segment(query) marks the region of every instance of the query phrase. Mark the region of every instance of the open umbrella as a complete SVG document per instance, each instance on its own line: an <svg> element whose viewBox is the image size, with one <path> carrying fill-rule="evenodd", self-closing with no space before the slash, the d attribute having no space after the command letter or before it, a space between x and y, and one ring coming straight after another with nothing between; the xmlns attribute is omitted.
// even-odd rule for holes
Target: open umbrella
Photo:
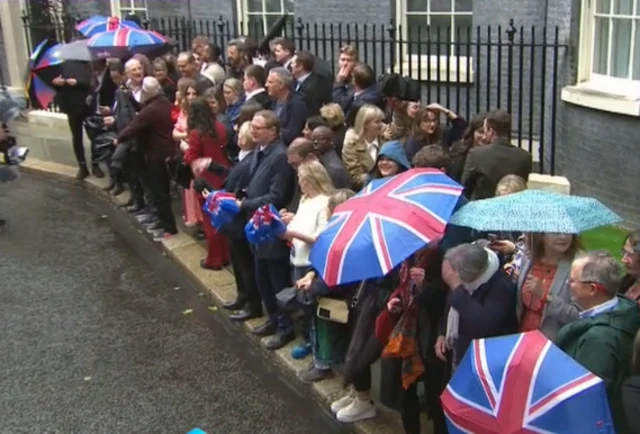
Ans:
<svg viewBox="0 0 640 434"><path fill-rule="evenodd" d="M141 30L126 28L120 28L115 30L99 33L89 39L87 44L92 55L97 58L102 59L111 57L124 59L138 53L149 55L159 55L171 48L166 37L154 31Z"/></svg>
<svg viewBox="0 0 640 434"><path fill-rule="evenodd" d="M474 201L470 202L455 213L450 220L451 224L468 227L481 231L502 231L576 234L602 226L619 223L622 219L596 199L577 196L573 196L538 190L528 190L495 198Z"/></svg>
<svg viewBox="0 0 640 434"><path fill-rule="evenodd" d="M210 217L212 225L216 230L220 230L224 226L232 222L240 210L236 202L236 195L221 190L212 192L208 197L203 206L203 212Z"/></svg>
<svg viewBox="0 0 640 434"><path fill-rule="evenodd" d="M28 63L28 77L26 83L27 94L34 108L41 109L47 109L52 102L55 96L55 91L51 82L56 76L60 75L61 71L62 58L60 56L60 48L62 44L57 43L49 39L45 39L35 48L30 57Z"/></svg>
<svg viewBox="0 0 640 434"><path fill-rule="evenodd" d="M495 338L474 340L465 355L441 398L450 433L501 434L523 434L546 433L580 434L589 433L611 434L615 433L603 381L567 355L538 331Z"/></svg>
<svg viewBox="0 0 640 434"><path fill-rule="evenodd" d="M257 209L245 227L245 234L249 243L256 245L275 240L286 231L286 226L281 219L277 210L273 205L268 204Z"/></svg>
<svg viewBox="0 0 640 434"><path fill-rule="evenodd" d="M90 38L99 33L108 31L112 31L120 28L141 29L139 25L133 21L121 20L117 17L94 16L87 19L76 25L75 29L85 37Z"/></svg>
<svg viewBox="0 0 640 434"><path fill-rule="evenodd" d="M321 233L311 249L310 261L330 287L347 283L384 276L417 250L442 237L447 223L462 193L462 187L442 172L434 169L412 169L396 176L373 181L354 197L337 207L325 230Z"/></svg>

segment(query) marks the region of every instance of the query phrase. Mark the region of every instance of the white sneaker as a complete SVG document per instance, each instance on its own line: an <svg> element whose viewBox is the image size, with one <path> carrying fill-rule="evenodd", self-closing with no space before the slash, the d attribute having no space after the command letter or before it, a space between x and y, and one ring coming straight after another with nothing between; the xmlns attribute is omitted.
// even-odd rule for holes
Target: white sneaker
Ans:
<svg viewBox="0 0 640 434"><path fill-rule="evenodd" d="M336 416L337 420L343 423L353 423L376 417L376 407L369 401L354 399L351 404L337 412Z"/></svg>
<svg viewBox="0 0 640 434"><path fill-rule="evenodd" d="M335 401L331 404L331 410L334 414L337 413L344 408L345 408L351 404L354 400L354 394L355 393L351 392L349 394Z"/></svg>

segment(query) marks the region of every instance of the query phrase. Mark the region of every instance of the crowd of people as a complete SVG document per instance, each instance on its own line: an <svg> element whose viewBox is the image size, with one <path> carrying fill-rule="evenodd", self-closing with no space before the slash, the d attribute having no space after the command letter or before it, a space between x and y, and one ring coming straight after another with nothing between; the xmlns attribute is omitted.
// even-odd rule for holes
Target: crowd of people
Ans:
<svg viewBox="0 0 640 434"><path fill-rule="evenodd" d="M340 49L337 75L333 78L324 60L296 48L290 40L278 37L270 42L271 57L259 59L249 38L234 39L226 46L226 65L221 58L221 50L204 37L196 37L191 51L149 59L139 54L124 62L113 58L95 66L91 83L80 83L73 77L61 77L56 81L61 107L67 113L79 167L78 180L90 176L82 144L82 122L97 115L114 134L115 149L106 159L111 193L118 196L128 187L132 196L127 209L159 242L177 233L178 225L170 202L179 189L183 223L194 237L206 240L208 251L200 266L217 271L232 263L238 297L223 307L232 311L230 319L240 322L267 315L267 321L252 333L264 337L268 350L281 349L300 332L304 342L292 349L293 358L310 358L309 367L299 377L305 383L319 382L340 372L350 392L330 406L339 422L352 423L377 416L372 396L371 365L381 359L381 401L401 413L405 433L420 433L420 410L426 408L436 433L447 433L439 396L473 339L537 330L604 380L618 433L631 432L634 409L640 399L640 343L635 337L640 325L640 233L631 233L622 250L627 273L624 280L618 262L606 252L582 252L578 236L547 233L543 234L455 232L421 250L385 277L329 288L308 261L311 247L337 207L373 180L393 176L413 167L439 169L464 186L465 197L472 201L525 190L532 167L532 154L511 144L511 116L501 109L478 115L469 122L450 109L435 103L421 105L419 94L411 101L381 90L371 67L359 60L357 49L348 45ZM275 205L288 228L280 239L256 246L249 245L243 229L249 217L264 204ZM208 193L221 189L234 193L241 213L218 232L201 210ZM404 334L416 340L414 353L398 355L390 346L392 329L402 320ZM90 165L93 176L105 176L95 158ZM302 310L300 327L294 325L295 310ZM319 306L336 316L319 317Z"/></svg>

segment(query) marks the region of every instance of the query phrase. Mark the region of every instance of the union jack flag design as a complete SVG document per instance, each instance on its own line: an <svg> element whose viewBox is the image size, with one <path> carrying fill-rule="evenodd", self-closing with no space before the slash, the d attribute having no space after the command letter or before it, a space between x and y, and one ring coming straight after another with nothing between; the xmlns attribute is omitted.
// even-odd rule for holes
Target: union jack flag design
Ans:
<svg viewBox="0 0 640 434"><path fill-rule="evenodd" d="M234 194L223 191L216 191L211 193L204 203L203 208L204 213L210 216L212 225L218 230L223 226L231 222L238 213L239 209L236 203L236 197Z"/></svg>
<svg viewBox="0 0 640 434"><path fill-rule="evenodd" d="M88 40L87 45L92 53L99 58L112 57L118 57L138 53L144 53L168 43L166 37L154 31L120 27L114 30L102 32L95 35Z"/></svg>
<svg viewBox="0 0 640 434"><path fill-rule="evenodd" d="M336 208L327 226L312 247L310 261L323 277L328 287L383 276L415 252L429 243L442 237L447 223L462 193L462 187L439 170L431 169L413 169L393 177L372 181L356 196Z"/></svg>
<svg viewBox="0 0 640 434"><path fill-rule="evenodd" d="M601 379L573 360L538 331L495 338L474 340L441 397L450 433L499 434L562 434L615 433L612 422L604 385Z"/></svg>

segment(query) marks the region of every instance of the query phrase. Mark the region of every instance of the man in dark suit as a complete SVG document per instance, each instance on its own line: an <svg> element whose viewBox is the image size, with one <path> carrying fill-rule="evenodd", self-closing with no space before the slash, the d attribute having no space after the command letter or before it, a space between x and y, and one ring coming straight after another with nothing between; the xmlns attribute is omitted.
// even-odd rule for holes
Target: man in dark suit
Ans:
<svg viewBox="0 0 640 434"><path fill-rule="evenodd" d="M245 69L251 64L245 45L245 40L242 38L231 39L227 44L227 60L228 64L227 73L227 78L235 78L239 80L243 80Z"/></svg>
<svg viewBox="0 0 640 434"><path fill-rule="evenodd" d="M283 209L292 197L294 183L294 170L287 162L286 147L280 138L280 123L277 115L271 111L264 110L257 113L251 122L254 141L257 146L251 157L248 185L246 189L246 198L238 201L241 211L250 216L261 206L271 204L277 209ZM294 339L293 324L289 316L279 311L276 294L283 289L291 286L290 249L284 240L275 240L254 247L255 261L255 270L258 288L269 318L266 323L253 332L259 336L273 336L266 344L267 349L274 350L281 348Z"/></svg>
<svg viewBox="0 0 640 434"><path fill-rule="evenodd" d="M272 109L279 118L281 135L284 144L288 146L294 139L301 136L307 119L307 108L301 96L295 93L293 89L294 81L293 75L283 67L278 67L272 69L269 73L266 86L269 95L273 101Z"/></svg>
<svg viewBox="0 0 640 434"><path fill-rule="evenodd" d="M307 107L309 115L315 115L319 113L321 107L325 104L331 102L331 93L332 85L329 78L321 76L314 72L315 57L310 53L306 51L299 51L292 63L292 73L296 81L294 89L297 93L301 95Z"/></svg>
<svg viewBox="0 0 640 434"><path fill-rule="evenodd" d="M178 55L176 62L177 67L182 77L193 79L196 84L196 91L198 95L202 95L206 89L214 86L214 83L198 71L198 66L195 58L192 53L187 51L188 52L183 52Z"/></svg>
<svg viewBox="0 0 640 434"><path fill-rule="evenodd" d="M485 141L490 144L472 148L467 157L462 176L462 183L465 187L465 194L470 200L490 198L494 197L497 184L505 175L514 174L527 180L532 170L532 155L528 152L511 144L511 116L505 110L495 110L487 113L484 123Z"/></svg>
<svg viewBox="0 0 640 434"><path fill-rule="evenodd" d="M375 76L373 70L367 65L363 63L359 63L353 69L351 74L352 78L352 84L341 84L335 83L333 91L333 100L340 105L343 110L348 121L352 118L351 112L357 112L358 108L366 104L371 104L379 107L384 110L384 103L383 98L376 88Z"/></svg>
<svg viewBox="0 0 640 434"><path fill-rule="evenodd" d="M327 171L336 189L341 189L345 188L352 189L352 180L342 161L336 151L333 139L333 132L328 126L319 126L313 130L312 135L314 150L319 160Z"/></svg>
<svg viewBox="0 0 640 434"><path fill-rule="evenodd" d="M265 109L270 109L272 102L265 89L266 75L264 68L258 65L250 65L245 69L243 81L243 86L245 93L245 104L251 102L255 102L261 105Z"/></svg>

